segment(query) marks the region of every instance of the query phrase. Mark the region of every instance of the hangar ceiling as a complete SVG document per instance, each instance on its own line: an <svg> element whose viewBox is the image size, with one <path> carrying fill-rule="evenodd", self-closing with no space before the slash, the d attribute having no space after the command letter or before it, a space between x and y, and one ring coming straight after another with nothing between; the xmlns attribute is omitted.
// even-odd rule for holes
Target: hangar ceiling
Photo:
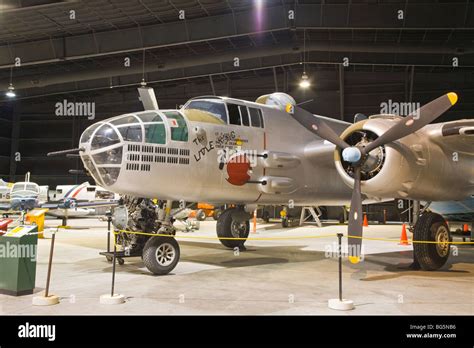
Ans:
<svg viewBox="0 0 474 348"><path fill-rule="evenodd" d="M2 129L0 135L3 147L0 157L0 174L14 178L29 170L48 182L70 180L67 172L74 160L45 159L44 154L49 150L74 146L82 130L92 122L85 119L59 119L54 114L54 104L61 99L96 101L98 119L139 109L136 88L143 79L154 88L161 107L174 107L197 95L217 94L252 100L261 95L276 90L289 93L313 112L351 121L355 113L377 113L381 102L389 100L426 102L452 89L461 95L458 106L443 116L443 120L472 117L474 90L474 5L468 0L425 1L369 0L340 1L336 0L307 1L247 0L240 1L192 0L98 0L78 1L4 0L0 2L0 90L5 91L11 80L17 91L16 101L8 101L0 95ZM302 91L297 86L303 70L302 60L314 84L310 91ZM17 148L23 155L22 163L14 164L11 155ZM288 19L289 10L295 11L295 20ZM185 20L179 19L180 11L184 11ZM459 66L453 67L453 59L458 59ZM14 66L18 56L22 66ZM341 65L346 57L350 66ZM403 11L403 19L398 19L399 11ZM44 163L57 171L45 169ZM234 66L236 56L240 65ZM130 66L124 64L129 58Z"/></svg>

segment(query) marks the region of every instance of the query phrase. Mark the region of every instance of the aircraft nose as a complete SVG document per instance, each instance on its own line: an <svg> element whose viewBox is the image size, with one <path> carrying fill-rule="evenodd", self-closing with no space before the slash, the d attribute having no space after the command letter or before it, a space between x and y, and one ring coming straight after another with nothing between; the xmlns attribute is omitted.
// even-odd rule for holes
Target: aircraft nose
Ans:
<svg viewBox="0 0 474 348"><path fill-rule="evenodd" d="M81 154L82 160L86 168L98 184L104 186L111 186L117 181L120 171L123 154L123 143L117 131L109 124L104 123L100 124L95 124L86 129L82 135L80 142L84 150Z"/></svg>

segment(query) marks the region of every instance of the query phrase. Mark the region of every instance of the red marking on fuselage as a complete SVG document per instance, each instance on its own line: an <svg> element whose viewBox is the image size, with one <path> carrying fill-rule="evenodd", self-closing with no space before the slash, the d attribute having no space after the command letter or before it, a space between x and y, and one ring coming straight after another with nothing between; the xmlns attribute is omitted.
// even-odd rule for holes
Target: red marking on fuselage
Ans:
<svg viewBox="0 0 474 348"><path fill-rule="evenodd" d="M75 198L79 193L85 186L80 187L74 194L73 194L71 198Z"/></svg>
<svg viewBox="0 0 474 348"><path fill-rule="evenodd" d="M241 155L238 155L230 159L227 165L227 172L229 177L226 179L229 183L233 185L240 186L244 185L250 178L248 171L251 169L249 160L245 154Z"/></svg>

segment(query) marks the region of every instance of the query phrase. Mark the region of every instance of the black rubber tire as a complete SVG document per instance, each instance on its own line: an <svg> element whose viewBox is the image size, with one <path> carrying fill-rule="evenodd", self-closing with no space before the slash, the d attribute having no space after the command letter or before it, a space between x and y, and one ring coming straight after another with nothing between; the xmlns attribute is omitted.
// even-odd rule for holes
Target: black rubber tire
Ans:
<svg viewBox="0 0 474 348"><path fill-rule="evenodd" d="M282 227L284 228L288 228L289 226L289 220L287 218L283 218L281 221Z"/></svg>
<svg viewBox="0 0 474 348"><path fill-rule="evenodd" d="M269 212L264 210L262 214L262 218L265 223L269 223L270 219L270 214Z"/></svg>
<svg viewBox="0 0 474 348"><path fill-rule="evenodd" d="M196 212L196 220L200 221L204 221L205 220L207 216L206 217L206 212L204 210L200 209Z"/></svg>
<svg viewBox="0 0 474 348"><path fill-rule="evenodd" d="M213 219L217 221L221 215L222 214L222 210L220 209L215 209L213 213Z"/></svg>
<svg viewBox="0 0 474 348"><path fill-rule="evenodd" d="M180 256L180 248L178 242L174 238L170 237L156 236L158 237L151 237L146 243L143 249L142 259L145 265L149 271L156 275L163 275L167 274L173 270L176 266L179 260ZM158 262L156 255L158 248L165 244L169 244L174 250L174 257L171 263L166 265L163 265Z"/></svg>
<svg viewBox="0 0 474 348"><path fill-rule="evenodd" d="M124 259L120 258L117 258L117 261L119 265L124 265L125 262Z"/></svg>
<svg viewBox="0 0 474 348"><path fill-rule="evenodd" d="M437 235L442 227L448 232L448 240L451 241L451 238L449 228L442 216L431 212L425 212L419 219L415 226L413 238L414 241L437 241ZM414 256L423 270L432 271L440 269L448 260L450 252L450 245L448 245L447 251L442 256L438 252L438 248L436 244L426 243L414 243L413 247L414 249Z"/></svg>
<svg viewBox="0 0 474 348"><path fill-rule="evenodd" d="M346 222L345 218L345 214L344 213L340 213L339 216L338 220L340 224L344 224Z"/></svg>
<svg viewBox="0 0 474 348"><path fill-rule="evenodd" d="M231 208L224 211L220 216L217 222L216 229L218 238L230 238L235 237L231 232L231 225L233 221L232 217L232 213L234 212L236 208ZM234 240L220 239L221 244L228 248L242 247L247 240ZM249 221L245 221L246 227L245 231L241 232L239 235L240 238L247 238L249 234L250 230L250 225Z"/></svg>

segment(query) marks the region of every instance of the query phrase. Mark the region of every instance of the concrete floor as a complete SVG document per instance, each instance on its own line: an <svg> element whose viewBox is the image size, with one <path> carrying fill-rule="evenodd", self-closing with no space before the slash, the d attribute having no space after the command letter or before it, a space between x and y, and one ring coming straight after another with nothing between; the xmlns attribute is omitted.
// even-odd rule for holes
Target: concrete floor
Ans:
<svg viewBox="0 0 474 348"><path fill-rule="evenodd" d="M155 277L148 272L139 258L128 258L124 266L117 266L116 291L128 297L126 303L118 306L99 305L99 296L109 292L112 266L98 253L106 247L106 223L93 218L69 220L73 229L58 232L54 262L51 292L61 297L61 304L49 307L32 307L32 295L19 297L0 295L0 314L209 314L312 314L335 315L384 314L474 314L474 255L472 246L460 246L458 256L453 256L442 270L435 272L413 271L407 268L411 261L413 247L397 245L401 230L401 225L373 226L366 228L363 236L394 239L394 242L364 240L366 259L358 265L353 265L344 259L343 266L344 297L354 301L356 308L349 312L339 312L327 308L327 300L338 296L338 258L328 257L327 252L337 246L336 232L345 232L346 226L338 225L319 228L309 225L295 228L281 229L279 224L258 224L257 233L251 233L251 238L271 238L332 235L324 238L281 240L251 240L246 243L247 250L237 255L222 246L217 240L193 239L182 238L188 236L200 236L215 237L215 221L202 221L200 230L192 233L178 233L181 250L181 260L171 275ZM47 232L46 239L39 240L36 295L44 290L50 241ZM56 226L60 220L47 220L47 225Z"/></svg>

